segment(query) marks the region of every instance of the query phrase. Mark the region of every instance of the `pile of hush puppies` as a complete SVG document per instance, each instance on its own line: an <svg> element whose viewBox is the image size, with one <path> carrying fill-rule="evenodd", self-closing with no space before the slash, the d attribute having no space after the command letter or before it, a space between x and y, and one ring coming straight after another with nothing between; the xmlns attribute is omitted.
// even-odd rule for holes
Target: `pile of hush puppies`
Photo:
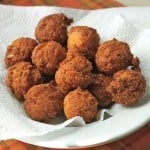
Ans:
<svg viewBox="0 0 150 150"><path fill-rule="evenodd" d="M131 105L135 103L144 95L146 87L146 82L142 74L139 66L140 62L138 58L133 55L128 44L117 40L115 38L100 45L100 37L96 30L90 27L84 26L77 26L71 27L68 32L67 27L74 21L63 14L51 14L41 19L36 26L35 33L36 40L26 37L21 37L13 41L7 48L5 59L5 63L8 68L6 82L8 87L19 101L23 101L25 111L30 118L37 121L49 123L59 115L65 114L66 118L69 119L78 116L82 116L86 123L90 123L96 120L96 116L99 109L108 107L114 103L119 103L123 105Z"/></svg>

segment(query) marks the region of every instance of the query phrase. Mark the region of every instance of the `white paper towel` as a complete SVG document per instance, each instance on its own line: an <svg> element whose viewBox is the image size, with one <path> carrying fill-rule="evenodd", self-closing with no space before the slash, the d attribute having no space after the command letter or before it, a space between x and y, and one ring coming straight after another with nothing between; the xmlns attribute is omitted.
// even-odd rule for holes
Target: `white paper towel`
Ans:
<svg viewBox="0 0 150 150"><path fill-rule="evenodd" d="M140 58L141 62L141 67L144 75L147 81L147 89L146 96L137 104L133 106L133 107L137 107L146 103L150 97L149 93L150 85L150 63L148 63L150 58L150 52L149 48L150 38L150 30L148 29L150 26L150 8L127 8L111 9L88 11L71 9L54 7L14 7L0 5L0 61L1 59L0 68L0 140L5 139L26 137L37 136L43 135L47 133L62 129L66 126L73 126L86 125L81 117L76 117L59 124L55 125L42 123L31 120L25 113L21 103L19 103L6 86L5 82L6 70L7 72L4 62L4 56L6 51L6 47L15 39L22 36L34 38L34 30L37 23L43 16L54 13L63 13L70 17L74 17L74 22L71 26L79 25L83 25L90 26L96 28L101 38L101 43L114 37L118 39L129 43L130 46L133 53ZM104 119L104 113L115 115L119 115L119 113L125 109L133 109L130 107L124 107L118 104L114 104L109 110L105 109L101 110L98 123ZM138 13L138 17L136 16ZM146 104L150 104L149 102Z"/></svg>

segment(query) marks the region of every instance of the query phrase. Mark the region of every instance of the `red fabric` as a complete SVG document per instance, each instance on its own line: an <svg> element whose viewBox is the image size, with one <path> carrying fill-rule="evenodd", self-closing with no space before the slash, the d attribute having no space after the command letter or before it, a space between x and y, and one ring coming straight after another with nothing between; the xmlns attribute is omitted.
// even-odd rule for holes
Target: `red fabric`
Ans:
<svg viewBox="0 0 150 150"><path fill-rule="evenodd" d="M115 7L124 6L124 5L116 1L112 0L1 0L0 3L4 4L19 5L25 6L40 5L51 5L65 7L77 8L88 9L106 8L111 7Z"/></svg>

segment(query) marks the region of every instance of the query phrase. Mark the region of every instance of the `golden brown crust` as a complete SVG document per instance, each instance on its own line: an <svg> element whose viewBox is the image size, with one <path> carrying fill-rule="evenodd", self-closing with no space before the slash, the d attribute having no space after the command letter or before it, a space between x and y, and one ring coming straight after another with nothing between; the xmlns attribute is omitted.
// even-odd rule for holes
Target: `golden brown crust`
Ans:
<svg viewBox="0 0 150 150"><path fill-rule="evenodd" d="M122 69L124 69L131 64L132 58L133 56L130 51L129 45L127 43L121 42L115 39L108 41L102 44L98 49L95 60L99 71L101 71L106 74L112 74Z"/></svg>
<svg viewBox="0 0 150 150"><path fill-rule="evenodd" d="M135 103L136 102L144 95L146 87L146 82L143 76L140 72L132 70L122 70L117 72L116 72L113 77L113 79L110 83L110 84L106 89L107 91L111 93L114 102L120 103L124 105L130 105Z"/></svg>
<svg viewBox="0 0 150 150"><path fill-rule="evenodd" d="M76 116L82 116L86 123L89 123L95 120L96 119L97 111L98 111L97 108L98 103L96 99L88 90L84 90L80 88L78 88L73 91L69 93L65 96L64 103L64 112L67 118L68 119L72 118Z"/></svg>
<svg viewBox="0 0 150 150"><path fill-rule="evenodd" d="M38 41L41 42L56 41L62 44L64 44L66 42L67 36L67 27L73 20L69 18L68 18L63 14L54 14L46 16L40 20L36 27L35 32L35 36Z"/></svg>
<svg viewBox="0 0 150 150"><path fill-rule="evenodd" d="M43 80L41 75L39 71L33 66L28 62L22 62L18 63L9 68L8 71L6 81L7 85L12 91L17 98L18 100L22 100L24 99L24 95L28 90L31 86L42 83Z"/></svg>
<svg viewBox="0 0 150 150"><path fill-rule="evenodd" d="M37 44L37 42L33 39L26 37L21 37L12 42L12 44L7 47L7 49L5 57L5 62L7 66L8 67L9 67L19 62L24 61L30 61L31 63L31 55L34 48Z"/></svg>
<svg viewBox="0 0 150 150"><path fill-rule="evenodd" d="M81 56L77 56L70 60L69 59L65 59L60 65L59 69L56 71L55 78L56 82L60 87L65 89L68 90L68 91L77 87L80 86L83 88L86 88L93 80L91 70L92 72L92 65L85 57Z"/></svg>
<svg viewBox="0 0 150 150"><path fill-rule="evenodd" d="M48 122L52 120L54 118L59 114L62 112L63 108L63 100L64 96L61 92L57 87L53 81L50 83L42 84L31 87L25 95L25 98L24 107L27 113L30 117L32 119L38 121L44 122Z"/></svg>
<svg viewBox="0 0 150 150"><path fill-rule="evenodd" d="M95 77L94 82L89 86L89 90L97 99L100 107L105 107L109 106L112 102L112 97L110 93L106 91L106 87L108 86L112 79L112 77L111 76L107 76L102 74L97 74Z"/></svg>
<svg viewBox="0 0 150 150"><path fill-rule="evenodd" d="M98 109L107 107L113 103L119 103L123 105L131 105L138 101L144 94L146 89L146 82L142 74L141 75L140 61L138 57L134 57L130 50L129 44L114 39L107 41L100 46L100 37L96 30L96 29L86 26L79 26L71 27L68 33L67 27L73 22L73 19L68 18L62 13L58 14L53 14L43 17L38 23L35 29L35 34L36 40L26 37L21 37L12 42L7 48L7 50L4 61L7 67L9 67L6 79L6 84L14 94L19 101L24 100L24 109L29 117L34 120L49 123L54 123L50 122L59 115L63 113L68 120L76 116L82 116L86 123L90 123L96 120Z"/></svg>
<svg viewBox="0 0 150 150"><path fill-rule="evenodd" d="M59 43L52 41L48 42L42 43L35 47L35 49L33 51L32 56L32 60L33 64L35 64L38 69L39 70L43 73L49 75L54 75L56 71L58 68L60 62L64 60L66 56L66 52L65 48L62 47Z"/></svg>
<svg viewBox="0 0 150 150"><path fill-rule="evenodd" d="M130 65L131 69L136 71L141 72L141 69L139 65L140 65L140 61L138 57L134 57L133 59L132 57L131 66Z"/></svg>
<svg viewBox="0 0 150 150"><path fill-rule="evenodd" d="M132 59L131 64L131 65L135 67L139 67L140 61L138 57L136 57Z"/></svg>
<svg viewBox="0 0 150 150"><path fill-rule="evenodd" d="M95 29L85 26L74 26L76 27L72 27L69 31L68 35L68 39L67 46L69 50L68 51L68 55L74 55L74 53L78 53L86 57L91 60L94 59L95 54L99 45L100 39L100 38Z"/></svg>

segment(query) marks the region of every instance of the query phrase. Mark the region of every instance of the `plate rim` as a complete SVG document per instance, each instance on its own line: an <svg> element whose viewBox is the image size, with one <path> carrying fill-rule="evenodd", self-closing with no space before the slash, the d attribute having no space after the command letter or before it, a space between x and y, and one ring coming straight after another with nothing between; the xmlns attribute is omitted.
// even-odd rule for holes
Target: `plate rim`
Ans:
<svg viewBox="0 0 150 150"><path fill-rule="evenodd" d="M68 145L69 141L67 144L67 142L63 144L62 144L60 140L56 139L56 140L58 144L56 145L54 141L55 141L55 139L51 141L47 141L47 144L48 142L50 146L46 145L45 146L43 142L31 142L30 138L17 138L17 140L30 144L43 147L53 148L66 149L71 149L84 148L98 146L110 143L125 137L133 133L144 126L145 125L150 122L150 116L147 115L141 122L138 120L134 120L134 124L136 124L136 126L129 125L128 129L125 129L127 130L123 132L119 132L119 134L115 135L114 136L107 139L108 140L104 140L101 142L93 142L89 144L85 144L87 142L88 142L89 139L87 138L86 142L84 142L84 144L78 143L79 142L75 141L76 142ZM128 110L126 110L122 112L121 111L122 115L116 115L106 120L98 123L93 124L90 126L78 127L66 127L66 128L61 130L63 133L63 130L71 130L69 131L76 129L81 130L80 132L82 133L82 131L85 128L89 129L94 126L98 126L99 123L100 123L100 126L103 122L103 124L107 124L112 121L112 118L114 121L114 117L116 119L120 119L124 114ZM133 114L140 110L136 110L131 110L135 112L131 114L130 117L127 114L125 119L128 118L129 120L133 119L132 117L137 115ZM150 112L147 106L147 110L146 114ZM76 136L77 130L75 130L76 132L72 134ZM144 112L140 114L141 116L146 113ZM53 133L55 134L55 130ZM123 119L119 120L122 121L122 120ZM60 142L61 144L58 143ZM105 123L106 122L108 123ZM124 122L123 123L124 125ZM78 135L79 133L77 134Z"/></svg>

